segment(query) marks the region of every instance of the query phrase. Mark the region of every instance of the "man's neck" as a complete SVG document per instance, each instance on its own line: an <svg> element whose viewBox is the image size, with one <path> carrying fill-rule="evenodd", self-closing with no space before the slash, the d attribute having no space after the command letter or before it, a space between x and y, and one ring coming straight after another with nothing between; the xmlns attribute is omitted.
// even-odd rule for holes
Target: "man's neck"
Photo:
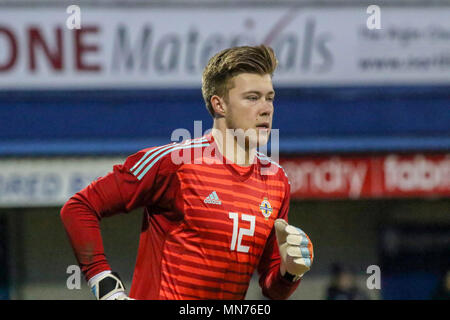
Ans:
<svg viewBox="0 0 450 320"><path fill-rule="evenodd" d="M253 164L256 153L256 147L253 148L245 143L239 143L238 138L232 134L232 130L227 130L226 126L218 125L215 121L212 131L212 136L213 136L219 151L224 158L223 161L227 161L242 166L249 166Z"/></svg>

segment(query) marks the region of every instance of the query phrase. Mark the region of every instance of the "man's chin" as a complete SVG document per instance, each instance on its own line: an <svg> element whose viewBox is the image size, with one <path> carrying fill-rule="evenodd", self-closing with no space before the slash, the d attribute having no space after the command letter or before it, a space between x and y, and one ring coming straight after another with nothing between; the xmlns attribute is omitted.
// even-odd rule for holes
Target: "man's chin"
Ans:
<svg viewBox="0 0 450 320"><path fill-rule="evenodd" d="M246 147L255 148L261 147L267 144L268 143L271 131L270 129L265 129L260 128L258 129L249 129L245 130L241 129L238 129L238 133L235 137L236 140L239 144L239 141L244 142L240 139L244 138Z"/></svg>
<svg viewBox="0 0 450 320"><path fill-rule="evenodd" d="M270 136L270 132L266 133L268 134L259 134L257 142L257 146L259 147L263 147L263 146L267 145Z"/></svg>

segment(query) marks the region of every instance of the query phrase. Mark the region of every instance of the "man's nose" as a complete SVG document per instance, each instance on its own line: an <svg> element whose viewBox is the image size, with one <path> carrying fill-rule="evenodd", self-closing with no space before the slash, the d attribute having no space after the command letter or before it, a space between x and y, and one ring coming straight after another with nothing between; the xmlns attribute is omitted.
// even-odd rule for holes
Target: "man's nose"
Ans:
<svg viewBox="0 0 450 320"><path fill-rule="evenodd" d="M260 116L271 116L273 112L273 106L272 102L266 100L262 103L260 111Z"/></svg>

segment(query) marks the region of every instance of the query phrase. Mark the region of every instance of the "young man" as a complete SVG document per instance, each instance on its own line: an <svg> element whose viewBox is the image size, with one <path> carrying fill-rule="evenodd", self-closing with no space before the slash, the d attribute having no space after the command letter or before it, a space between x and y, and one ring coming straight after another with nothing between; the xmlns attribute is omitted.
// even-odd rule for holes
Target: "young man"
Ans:
<svg viewBox="0 0 450 320"><path fill-rule="evenodd" d="M96 299L128 299L118 274L112 273L104 253L99 223L102 218L144 207L144 218L133 280L129 296L134 299L244 299L253 273L257 269L263 294L271 299L287 299L297 287L303 274L309 270L313 259L313 248L310 240L304 232L287 224L290 195L289 181L281 167L256 151L257 146L267 144L272 124L274 92L271 79L277 63L272 49L262 45L254 47L235 47L220 52L210 60L203 73L202 90L206 105L214 120L212 132L200 138L142 150L127 158L123 164L114 166L113 171L74 195L63 207L61 216L80 266Z"/></svg>

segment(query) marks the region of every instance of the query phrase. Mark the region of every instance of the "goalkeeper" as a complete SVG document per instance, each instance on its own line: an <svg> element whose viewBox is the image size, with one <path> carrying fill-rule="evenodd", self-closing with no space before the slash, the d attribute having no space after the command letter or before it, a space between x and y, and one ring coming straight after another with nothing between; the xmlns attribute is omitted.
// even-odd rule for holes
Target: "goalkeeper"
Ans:
<svg viewBox="0 0 450 320"><path fill-rule="evenodd" d="M290 185L284 170L276 163L257 151L257 147L267 144L272 126L275 93L271 78L278 64L272 48L261 45L229 48L220 52L211 58L204 70L202 80L202 93L207 109L213 120L212 131L199 138L145 149L129 156L124 163L115 165L110 173L98 179L69 199L61 211L61 217L78 262L95 297L101 299L244 299L253 273L257 269L262 294L271 299L287 299L296 289L305 273L309 271L314 257L312 244L305 232L287 223L290 198ZM143 208L143 220L136 263L129 295L119 276L109 264L104 251L100 227L101 219L120 213L127 213L137 208Z"/></svg>

